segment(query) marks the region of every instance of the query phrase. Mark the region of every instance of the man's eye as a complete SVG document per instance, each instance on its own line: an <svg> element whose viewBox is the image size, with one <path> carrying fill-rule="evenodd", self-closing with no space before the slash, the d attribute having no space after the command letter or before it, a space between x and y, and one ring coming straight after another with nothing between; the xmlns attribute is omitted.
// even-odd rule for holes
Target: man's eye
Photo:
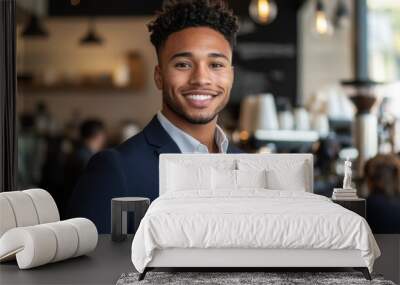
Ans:
<svg viewBox="0 0 400 285"><path fill-rule="evenodd" d="M190 64L186 63L177 63L176 62L175 67L180 68L189 68L190 66Z"/></svg>
<svg viewBox="0 0 400 285"><path fill-rule="evenodd" d="M223 64L217 63L212 63L211 66L213 68L222 68L225 66Z"/></svg>

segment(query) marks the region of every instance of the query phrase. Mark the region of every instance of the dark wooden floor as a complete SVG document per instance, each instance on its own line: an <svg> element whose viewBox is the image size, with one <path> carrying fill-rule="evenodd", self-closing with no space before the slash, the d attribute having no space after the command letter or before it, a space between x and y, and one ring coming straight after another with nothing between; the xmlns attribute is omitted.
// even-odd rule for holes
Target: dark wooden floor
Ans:
<svg viewBox="0 0 400 285"><path fill-rule="evenodd" d="M119 243L111 242L109 235L100 235L97 249L87 256L80 257L28 270L19 270L15 262L11 262L0 264L0 285L17 284L115 284L122 273L135 271L130 259L132 236L127 241ZM382 256L375 262L374 273L378 273L383 274L385 278L400 284L400 235L375 235L376 239L382 252ZM323 269L327 271L336 269ZM352 270L348 268L342 270ZM293 269L294 271L303 269ZM310 269L310 271L315 270L319 269Z"/></svg>

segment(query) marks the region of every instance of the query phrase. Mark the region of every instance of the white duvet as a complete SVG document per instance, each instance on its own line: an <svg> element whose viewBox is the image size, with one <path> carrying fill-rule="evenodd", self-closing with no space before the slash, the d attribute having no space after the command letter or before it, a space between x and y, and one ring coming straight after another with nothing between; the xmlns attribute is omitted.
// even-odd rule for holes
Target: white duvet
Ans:
<svg viewBox="0 0 400 285"><path fill-rule="evenodd" d="M359 249L367 267L371 273L374 261L380 255L380 251L365 219L354 213L334 203L324 196L298 191L286 191L249 189L232 192L220 192L218 197L213 194L201 193L194 191L175 192L164 194L153 202L141 222L132 244L132 261L136 269L141 273L152 258L155 249L176 248L271 248L278 249L282 248L321 249Z"/></svg>

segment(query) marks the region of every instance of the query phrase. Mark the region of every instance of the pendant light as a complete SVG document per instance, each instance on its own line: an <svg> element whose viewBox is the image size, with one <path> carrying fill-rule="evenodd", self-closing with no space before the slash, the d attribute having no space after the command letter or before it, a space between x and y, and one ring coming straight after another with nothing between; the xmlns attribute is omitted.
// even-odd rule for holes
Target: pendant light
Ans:
<svg viewBox="0 0 400 285"><path fill-rule="evenodd" d="M22 37L27 38L36 39L42 38L46 38L48 37L48 33L41 21L39 15L41 15L41 2L37 1L33 11L30 15L29 19L26 24L22 29L22 34L21 32Z"/></svg>
<svg viewBox="0 0 400 285"><path fill-rule="evenodd" d="M337 4L334 19L334 24L336 28L345 28L349 26L350 26L350 14L349 9L345 3L345 1L343 0L339 0Z"/></svg>
<svg viewBox="0 0 400 285"><path fill-rule="evenodd" d="M317 0L316 5L315 15L314 24L314 30L317 34L322 36L331 35L333 32L333 28L331 23L327 15L326 10L324 4L321 0Z"/></svg>
<svg viewBox="0 0 400 285"><path fill-rule="evenodd" d="M249 6L249 14L252 19L257 23L262 25L266 25L271 23L276 18L277 14L277 6L274 0L251 0L251 2Z"/></svg>
<svg viewBox="0 0 400 285"><path fill-rule="evenodd" d="M43 26L38 16L32 14L29 19L28 23L27 24L23 29L22 34L23 37L32 38L44 38L48 37L48 33L46 29Z"/></svg>
<svg viewBox="0 0 400 285"><path fill-rule="evenodd" d="M88 31L86 35L80 39L80 44L83 45L100 45L103 43L103 39L98 35L95 29L95 22L93 18L92 17L89 21L89 26Z"/></svg>

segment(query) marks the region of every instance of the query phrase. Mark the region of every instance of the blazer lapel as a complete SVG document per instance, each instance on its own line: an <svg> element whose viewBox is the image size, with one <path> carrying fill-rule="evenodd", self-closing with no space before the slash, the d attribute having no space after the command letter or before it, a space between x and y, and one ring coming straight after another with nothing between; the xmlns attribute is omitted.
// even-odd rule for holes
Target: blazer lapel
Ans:
<svg viewBox="0 0 400 285"><path fill-rule="evenodd" d="M145 127L143 131L147 141L149 144L155 147L155 150L158 154L163 153L181 153L179 148L174 141L160 124L156 116L154 116L150 123Z"/></svg>

